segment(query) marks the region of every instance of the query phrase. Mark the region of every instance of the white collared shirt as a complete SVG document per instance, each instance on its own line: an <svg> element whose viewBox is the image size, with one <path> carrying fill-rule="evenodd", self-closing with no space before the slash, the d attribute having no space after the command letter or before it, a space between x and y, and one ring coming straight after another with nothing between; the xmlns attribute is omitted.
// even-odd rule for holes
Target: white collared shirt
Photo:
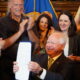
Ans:
<svg viewBox="0 0 80 80"><path fill-rule="evenodd" d="M39 76L38 77L43 80L44 80L47 72L46 69L43 68L43 71L41 75ZM57 56L56 56L53 58L54 62L57 60L62 53L60 54ZM49 56L48 57L49 59Z"/></svg>
<svg viewBox="0 0 80 80"><path fill-rule="evenodd" d="M68 55L69 47L69 38L67 38L66 44L64 48L64 54L67 58Z"/></svg>

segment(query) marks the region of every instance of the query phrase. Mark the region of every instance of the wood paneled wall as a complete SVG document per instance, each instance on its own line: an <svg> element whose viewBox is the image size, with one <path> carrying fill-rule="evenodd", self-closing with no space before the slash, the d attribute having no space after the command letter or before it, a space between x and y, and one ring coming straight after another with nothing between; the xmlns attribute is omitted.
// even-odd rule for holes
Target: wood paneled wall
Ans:
<svg viewBox="0 0 80 80"><path fill-rule="evenodd" d="M0 17L3 16L7 15L6 14L7 8L7 2L3 1L5 2L1 1L0 2Z"/></svg>
<svg viewBox="0 0 80 80"><path fill-rule="evenodd" d="M55 9L57 13L58 14L59 14L61 10L68 10L74 15L75 15L80 4L80 1L52 1L52 4ZM4 1L0 1L0 17L3 16L5 16L7 11L7 2Z"/></svg>
<svg viewBox="0 0 80 80"><path fill-rule="evenodd" d="M80 4L80 1L52 1L53 6L55 9L58 15L61 11L62 10L68 10L69 11L75 16L76 13Z"/></svg>

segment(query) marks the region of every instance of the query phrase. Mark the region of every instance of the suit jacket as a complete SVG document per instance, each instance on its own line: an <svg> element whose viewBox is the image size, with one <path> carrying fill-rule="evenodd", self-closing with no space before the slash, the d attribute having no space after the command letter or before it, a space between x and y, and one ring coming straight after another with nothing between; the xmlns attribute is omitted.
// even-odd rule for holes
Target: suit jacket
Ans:
<svg viewBox="0 0 80 80"><path fill-rule="evenodd" d="M50 69L48 70L47 63L48 63L48 55L47 54L42 54L38 56L37 59L35 58L36 60L33 60L39 63L41 67L45 68L47 70L47 73L46 76L44 80L73 80L71 79L72 77L71 77L72 76L71 73L72 71L71 70L72 70L72 61L68 59L63 54L53 63ZM30 80L40 80L40 79L30 79ZM37 60L37 61L36 60ZM35 75L36 76L36 75ZM30 76L31 77L31 76Z"/></svg>
<svg viewBox="0 0 80 80"><path fill-rule="evenodd" d="M74 75L74 80L80 80L80 61L74 61L74 66L73 73L74 71L73 77Z"/></svg>
<svg viewBox="0 0 80 80"><path fill-rule="evenodd" d="M78 34L75 35L71 37L69 37L69 52L68 50L69 55L72 54L76 56L80 56L80 35Z"/></svg>

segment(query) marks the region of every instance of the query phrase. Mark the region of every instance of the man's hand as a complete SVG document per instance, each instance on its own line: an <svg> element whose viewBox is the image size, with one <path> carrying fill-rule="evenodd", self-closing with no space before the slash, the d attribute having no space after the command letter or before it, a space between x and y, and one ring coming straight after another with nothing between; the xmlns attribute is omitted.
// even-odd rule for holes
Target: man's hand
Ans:
<svg viewBox="0 0 80 80"><path fill-rule="evenodd" d="M74 61L77 60L75 61L80 61L80 57L78 56L68 56L68 58Z"/></svg>
<svg viewBox="0 0 80 80"><path fill-rule="evenodd" d="M23 33L25 29L25 24L28 23L28 19L23 20L20 24L19 29L19 30L22 34Z"/></svg>
<svg viewBox="0 0 80 80"><path fill-rule="evenodd" d="M5 39L4 41L2 37L0 37L0 50L4 49Z"/></svg>
<svg viewBox="0 0 80 80"><path fill-rule="evenodd" d="M28 66L29 70L33 72L34 73L39 74L40 72L43 68L41 68L39 64L35 62L31 61L32 62L29 62Z"/></svg>
<svg viewBox="0 0 80 80"><path fill-rule="evenodd" d="M18 63L17 62L13 62L13 71L14 73L18 71L19 70L19 66L17 65Z"/></svg>

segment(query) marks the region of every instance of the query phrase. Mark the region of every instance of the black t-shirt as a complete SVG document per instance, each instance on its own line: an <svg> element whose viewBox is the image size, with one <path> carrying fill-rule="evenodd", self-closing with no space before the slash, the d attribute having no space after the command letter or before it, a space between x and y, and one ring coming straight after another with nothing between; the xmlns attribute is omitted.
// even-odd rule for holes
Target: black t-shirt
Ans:
<svg viewBox="0 0 80 80"><path fill-rule="evenodd" d="M2 37L4 39L8 38L13 35L17 32L18 32L19 28L19 24L21 24L11 18L10 15L8 15L5 17L0 18L0 37ZM5 55L5 56L11 58L9 59L15 60L17 52L19 42L24 41L29 41L29 39L27 31L25 30L24 32L20 37L13 45L2 51L2 56Z"/></svg>

